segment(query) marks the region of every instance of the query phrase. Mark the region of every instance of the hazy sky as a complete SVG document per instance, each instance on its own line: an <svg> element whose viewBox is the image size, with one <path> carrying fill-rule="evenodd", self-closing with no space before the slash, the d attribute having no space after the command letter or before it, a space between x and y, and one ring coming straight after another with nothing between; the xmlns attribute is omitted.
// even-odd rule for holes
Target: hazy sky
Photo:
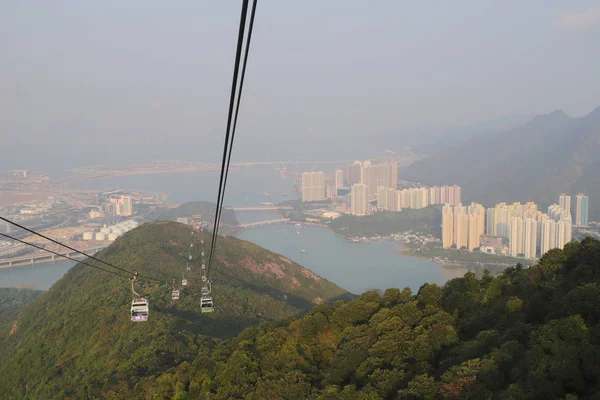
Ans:
<svg viewBox="0 0 600 400"><path fill-rule="evenodd" d="M600 3L596 1L388 1L320 0L302 1L260 0L258 9L239 126L240 144L279 133L287 135L355 137L413 124L465 124L511 114L545 113L559 108L573 116L585 115L600 104ZM4 1L0 7L0 139L17 134L32 138L93 138L98 141L126 137L167 137L193 135L222 135L225 126L240 1L73 1Z"/></svg>

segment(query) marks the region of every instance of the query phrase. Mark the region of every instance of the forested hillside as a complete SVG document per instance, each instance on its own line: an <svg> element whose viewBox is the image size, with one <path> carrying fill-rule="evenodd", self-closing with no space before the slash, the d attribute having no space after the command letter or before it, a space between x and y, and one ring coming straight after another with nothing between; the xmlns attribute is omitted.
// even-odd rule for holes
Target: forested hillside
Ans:
<svg viewBox="0 0 600 400"><path fill-rule="evenodd" d="M21 309L41 295L43 292L41 291L22 288L0 288L0 324L4 322L16 319L18 313Z"/></svg>
<svg viewBox="0 0 600 400"><path fill-rule="evenodd" d="M159 283L141 280L136 290L150 299L150 313L148 323L131 323L129 312L132 296L128 279L80 265L74 267L45 293L22 310L17 320L0 325L0 397L13 399L94 398L116 393L118 399L131 398L139 389L138 382L145 377L155 379L168 370L194 361L198 352L213 347L213 341L235 336L245 328L267 321L277 321L308 311L316 304L348 295L344 290L283 257L247 242L231 237L218 239L212 275L215 313L200 314L200 235L192 236L189 226L173 222L147 223L123 236L96 256L115 265L160 280ZM189 282L186 288L179 286L192 240L194 245L192 271L186 276ZM171 301L171 283L173 279L182 291L180 301ZM207 248L211 237L206 231L204 237Z"/></svg>
<svg viewBox="0 0 600 400"><path fill-rule="evenodd" d="M454 279L442 288L425 283L415 295L408 290L388 289L381 298L376 292L368 292L352 302L316 306L310 315L280 323L268 323L246 330L233 340L220 343L213 348L202 348L194 362L168 371L156 381L146 380L136 395L140 398L179 399L370 399L600 399L600 242L587 237L583 242L569 244L565 250L554 250L545 255L539 264L528 269L517 266L496 277L484 276L480 281L471 273L460 279Z"/></svg>
<svg viewBox="0 0 600 400"><path fill-rule="evenodd" d="M129 295L123 282L78 267L21 313L15 333L2 328L0 395L9 398L208 399L482 399L600 399L600 241L588 238L548 252L538 264L526 269L518 265L497 276L485 275L478 280L472 272L441 287L426 283L416 292L391 288L382 295L370 291L351 301L316 305L311 312L295 319L279 302L258 295L276 282L255 280L253 289L223 283L216 291L217 305L232 304L208 317L200 315L189 303L171 304L166 290L158 285L145 288L154 300L149 323L133 324L126 320ZM236 240L220 248L224 255L229 245L235 243L236 253L227 260L232 276L240 276L242 260L252 257L260 265L277 256L253 246ZM261 313L269 310L269 321L250 327L229 340L214 339L198 333L212 326L211 332L231 332L231 321L255 316L262 300ZM120 246L130 246L142 238L134 231L121 239L104 255L114 262L117 255L138 265L138 251L125 252ZM180 226L153 224L144 231L147 236L155 232L169 235L176 244L184 238L176 233ZM167 276L172 272L167 256L155 261L169 267L149 271ZM152 244L162 251L173 245L169 242ZM312 299L315 293L296 293L297 298Z"/></svg>

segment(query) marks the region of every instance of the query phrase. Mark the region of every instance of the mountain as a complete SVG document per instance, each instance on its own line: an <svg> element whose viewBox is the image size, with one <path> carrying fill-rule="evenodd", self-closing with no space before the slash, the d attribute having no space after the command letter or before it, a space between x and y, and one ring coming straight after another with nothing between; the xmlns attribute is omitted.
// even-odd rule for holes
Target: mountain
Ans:
<svg viewBox="0 0 600 400"><path fill-rule="evenodd" d="M176 366L154 374L146 374L134 385L128 379L133 372L129 363L137 361L145 368L154 368L158 337L144 333L132 337L128 345L146 347L145 359L112 361L107 364L119 373L91 387L85 382L90 371L79 369L77 378L84 379L84 384L72 383L77 395L66 393L65 398L92 397L96 394L113 399L312 399L316 400L451 399L499 399L522 400L547 399L599 399L600 393L600 241L586 237L582 242L570 242L564 250L554 249L544 255L537 265L527 268L517 265L494 277L486 273L480 280L472 273L450 281L443 287L425 283L416 294L409 289L387 289L382 296L375 291L364 293L353 301L316 305L309 314L276 323L268 322L247 329L231 340L185 343L179 334L173 348L187 348L190 361L173 360ZM62 358L50 368L61 388L65 388ZM33 337L30 346L37 349L42 339ZM98 352L98 346L93 346L88 352ZM106 364L101 360L96 363L106 368Z"/></svg>
<svg viewBox="0 0 600 400"><path fill-rule="evenodd" d="M166 371L182 364L192 363L202 349L220 338L233 337L247 327L270 321L277 321L306 312L318 303L349 297L347 292L289 260L253 244L231 237L219 238L211 274L215 312L210 314L199 313L201 274L198 261L192 262L192 270L186 277L190 282L183 290L179 284L185 268L191 237L190 228L182 224L165 221L145 224L121 237L95 256L108 262L162 281L157 283L141 279L135 290L150 299L150 313L148 323L131 323L129 313L132 296L129 279L80 265L74 267L45 293L22 309L17 320L0 325L0 398L29 398L33 399L106 397L111 398L131 398L126 392L134 392L139 381L146 376L155 379ZM172 280L182 292L179 302L171 301L171 284ZM200 238L195 234L193 259L200 260ZM207 249L211 236L205 232L204 239Z"/></svg>
<svg viewBox="0 0 600 400"><path fill-rule="evenodd" d="M527 123L506 133L477 137L460 143L407 167L401 174L403 179L430 185L457 184L463 186L463 202L476 201L488 206L504 201L534 201L545 207L557 201L561 192L575 194L580 191L590 196L589 209L590 219L600 219L600 202L594 200L600 198L600 106L591 113L581 118L571 118L560 110L537 116Z"/></svg>

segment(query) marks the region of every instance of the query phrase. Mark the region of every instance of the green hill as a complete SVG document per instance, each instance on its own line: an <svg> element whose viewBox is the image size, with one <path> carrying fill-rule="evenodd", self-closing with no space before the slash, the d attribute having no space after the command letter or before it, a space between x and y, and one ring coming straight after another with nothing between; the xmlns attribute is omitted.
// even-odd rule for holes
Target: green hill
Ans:
<svg viewBox="0 0 600 400"><path fill-rule="evenodd" d="M463 204L474 200L488 206L492 206L499 202L534 201L545 207L558 201L559 195L564 192L573 195L581 191L589 196L589 220L600 220L600 202L593 200L600 198L600 141L598 137L600 130L600 106L591 113L579 118L571 118L561 111L535 117L529 122L506 133L481 136L462 141L406 168L400 175L404 179L430 185L458 184L463 186Z"/></svg>
<svg viewBox="0 0 600 400"><path fill-rule="evenodd" d="M555 249L546 254L536 266L526 269L518 265L495 277L488 275L479 280L470 272L463 278L452 280L442 288L425 283L415 295L408 290L387 289L382 297L377 292L367 292L355 301L316 306L310 315L278 324L268 323L248 329L232 340L222 342L200 353L194 362L168 371L157 380L143 380L144 388L135 394L138 398L265 399L525 399L600 399L600 241L588 237L580 243L571 243L563 250Z"/></svg>
<svg viewBox="0 0 600 400"><path fill-rule="evenodd" d="M232 237L218 239L212 275L215 312L207 315L199 312L201 272L198 262L193 263L188 286L177 303L171 300L171 280L181 281L191 240L190 227L172 222L158 222L143 225L119 238L116 242L96 256L103 260L163 281L159 283L141 281L136 290L149 298L151 306L149 320L146 324L129 322L129 309L132 297L128 279L80 265L74 267L48 291L22 310L17 320L0 326L0 398L32 399L104 397L111 391L119 394L115 398L127 398L141 378L150 377L154 379L169 369L194 360L199 352L219 338L232 337L247 327L266 321L276 321L305 312L317 303L348 295L344 290L283 257L252 244ZM194 260L199 260L200 238L195 234ZM207 248L211 237L205 233Z"/></svg>
<svg viewBox="0 0 600 400"><path fill-rule="evenodd" d="M217 311L209 316L197 314L197 300L192 293L184 293L181 303L173 304L168 298L168 286L149 285L144 289L153 301L149 322L134 324L127 320L129 294L125 281L77 266L45 294L25 308L18 317L16 330L9 332L14 323L1 325L0 398L213 399L313 399L317 400L378 399L600 399L600 241L590 238L544 254L539 263L527 269L517 265L494 277L486 274L479 280L472 272L441 287L425 283L416 294L407 289L387 289L383 295L370 291L351 301L315 305L310 313L294 318L289 316L302 302L311 303L324 290L332 297L344 294L342 290L288 261L276 262L282 257L237 239L224 240L219 247L219 286L215 294ZM186 227L172 223L147 224L122 237L101 256L140 267L140 271L166 278L176 273L181 245L190 235ZM275 299L285 292L297 302L297 306ZM223 340L200 334L204 331L232 337ZM254 325L233 336L245 324Z"/></svg>
<svg viewBox="0 0 600 400"><path fill-rule="evenodd" d="M0 288L0 324L9 321L16 319L18 313L21 309L41 295L43 292L41 291L22 288Z"/></svg>

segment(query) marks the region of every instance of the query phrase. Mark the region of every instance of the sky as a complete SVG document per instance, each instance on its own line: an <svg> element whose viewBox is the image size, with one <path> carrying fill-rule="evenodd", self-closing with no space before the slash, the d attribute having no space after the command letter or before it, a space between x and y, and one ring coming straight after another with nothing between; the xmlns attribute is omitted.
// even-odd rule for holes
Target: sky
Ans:
<svg viewBox="0 0 600 400"><path fill-rule="evenodd" d="M401 127L417 125L464 125L508 115L547 113L560 108L573 117L585 115L600 105L600 51L600 2L535 0L525 1L402 1L309 0L300 2L260 0L258 6L236 142L242 148L268 143L284 146L308 139L338 141L368 140L369 136L384 132L402 131ZM18 137L31 143L134 146L142 141L157 143L198 138L214 153L216 144L221 142L225 127L241 1L115 1L88 2L59 0L51 2L4 2L0 7L0 144Z"/></svg>

